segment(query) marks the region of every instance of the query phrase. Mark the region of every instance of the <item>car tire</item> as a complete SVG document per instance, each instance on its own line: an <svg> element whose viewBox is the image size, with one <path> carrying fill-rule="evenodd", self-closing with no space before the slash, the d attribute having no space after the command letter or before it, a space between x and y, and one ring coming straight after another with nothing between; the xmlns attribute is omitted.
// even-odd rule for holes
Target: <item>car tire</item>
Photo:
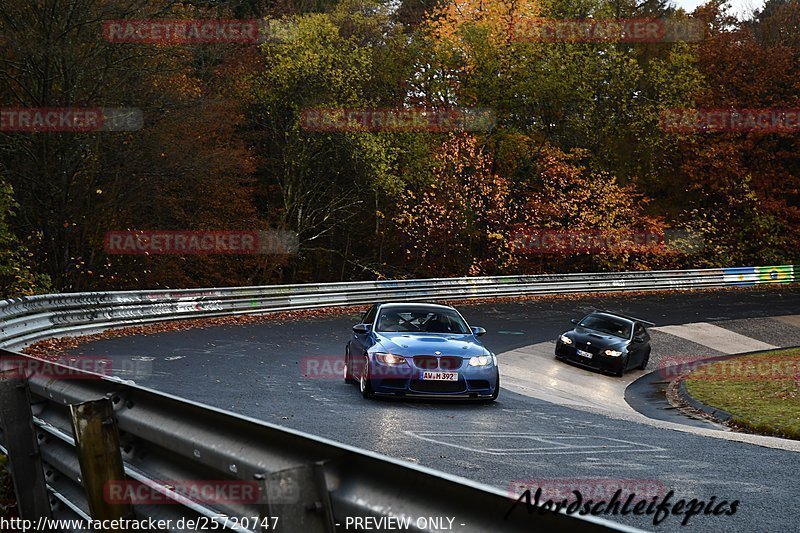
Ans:
<svg viewBox="0 0 800 533"><path fill-rule="evenodd" d="M490 397L481 399L479 403L485 403L487 404L492 403L498 398L500 387L500 383L499 370L498 372L496 382L496 387L493 393Z"/></svg>
<svg viewBox="0 0 800 533"><path fill-rule="evenodd" d="M644 357L640 366L639 365L639 369L644 370L646 370L649 361L651 350L649 347Z"/></svg>
<svg viewBox="0 0 800 533"><path fill-rule="evenodd" d="M353 376L351 371L352 367L350 360L349 346L346 347L345 359L344 380L346 384L355 384L356 380Z"/></svg>
<svg viewBox="0 0 800 533"><path fill-rule="evenodd" d="M369 376L369 361L368 357L365 357L364 364L359 380L359 384L361 393L364 398L367 399L373 398L374 394L372 389L371 380Z"/></svg>

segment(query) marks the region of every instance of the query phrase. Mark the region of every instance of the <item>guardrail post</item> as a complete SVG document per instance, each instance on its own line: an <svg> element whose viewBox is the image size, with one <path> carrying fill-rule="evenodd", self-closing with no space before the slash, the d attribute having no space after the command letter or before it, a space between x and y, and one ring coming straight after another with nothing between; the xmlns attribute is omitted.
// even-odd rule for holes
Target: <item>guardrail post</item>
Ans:
<svg viewBox="0 0 800 533"><path fill-rule="evenodd" d="M14 486L20 517L24 519L36 522L41 518L50 518L51 514L41 457L33 423L29 389L26 380L17 369L0 371L0 426L3 432L6 449L8 453L8 463Z"/></svg>
<svg viewBox="0 0 800 533"><path fill-rule="evenodd" d="M134 517L131 503L112 503L107 500L107 483L112 482L124 483L126 479L121 455L118 430L113 411L111 399L101 399L70 405L70 415L80 466L82 483L84 487L91 515L94 520L110 520ZM126 529L109 529L105 531L126 531Z"/></svg>
<svg viewBox="0 0 800 533"><path fill-rule="evenodd" d="M256 479L260 482L262 498L265 502L262 506L261 531L265 532L280 531L302 531L306 533L332 533L336 531L333 511L322 464L304 465L275 472L257 475Z"/></svg>

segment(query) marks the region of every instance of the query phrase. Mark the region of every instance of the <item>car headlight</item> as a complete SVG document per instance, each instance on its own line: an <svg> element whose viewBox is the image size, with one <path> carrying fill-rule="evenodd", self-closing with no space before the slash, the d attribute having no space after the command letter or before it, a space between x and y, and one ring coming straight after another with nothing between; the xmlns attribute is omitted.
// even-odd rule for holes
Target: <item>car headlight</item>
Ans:
<svg viewBox="0 0 800 533"><path fill-rule="evenodd" d="M487 355L483 356L471 357L469 364L471 366L487 366L492 364L492 357Z"/></svg>
<svg viewBox="0 0 800 533"><path fill-rule="evenodd" d="M376 353L375 356L378 361L385 364L392 365L399 365L406 364L406 360L404 357L389 353Z"/></svg>
<svg viewBox="0 0 800 533"><path fill-rule="evenodd" d="M561 342L565 344L570 345L573 343L572 339L562 334L560 337Z"/></svg>
<svg viewBox="0 0 800 533"><path fill-rule="evenodd" d="M622 351L610 350L612 349L608 349L604 351L605 355L607 355L613 357L618 357L622 355Z"/></svg>

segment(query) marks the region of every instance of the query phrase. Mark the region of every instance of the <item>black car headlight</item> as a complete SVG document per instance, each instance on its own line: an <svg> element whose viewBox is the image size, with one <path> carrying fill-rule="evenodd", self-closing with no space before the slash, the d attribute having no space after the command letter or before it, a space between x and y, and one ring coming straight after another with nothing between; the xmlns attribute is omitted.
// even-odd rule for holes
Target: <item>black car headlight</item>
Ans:
<svg viewBox="0 0 800 533"><path fill-rule="evenodd" d="M622 355L624 353L621 351L619 351L611 349L606 349L603 353L608 356L614 357L618 357Z"/></svg>
<svg viewBox="0 0 800 533"><path fill-rule="evenodd" d="M561 335L560 336L560 341L565 344L570 345L573 343L572 339L563 334Z"/></svg>

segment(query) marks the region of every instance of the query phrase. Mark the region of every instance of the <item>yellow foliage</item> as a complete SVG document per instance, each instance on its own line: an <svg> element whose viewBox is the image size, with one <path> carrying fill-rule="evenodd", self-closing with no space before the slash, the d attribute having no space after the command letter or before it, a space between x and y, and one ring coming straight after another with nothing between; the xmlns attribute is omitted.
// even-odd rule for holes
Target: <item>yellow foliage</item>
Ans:
<svg viewBox="0 0 800 533"><path fill-rule="evenodd" d="M541 13L541 3L536 0L452 0L431 13L428 18L427 25L433 37L442 44L459 48L463 47L464 30L469 27L475 27L486 31L491 42L498 44L507 43L513 39L514 30L517 25L537 16Z"/></svg>

